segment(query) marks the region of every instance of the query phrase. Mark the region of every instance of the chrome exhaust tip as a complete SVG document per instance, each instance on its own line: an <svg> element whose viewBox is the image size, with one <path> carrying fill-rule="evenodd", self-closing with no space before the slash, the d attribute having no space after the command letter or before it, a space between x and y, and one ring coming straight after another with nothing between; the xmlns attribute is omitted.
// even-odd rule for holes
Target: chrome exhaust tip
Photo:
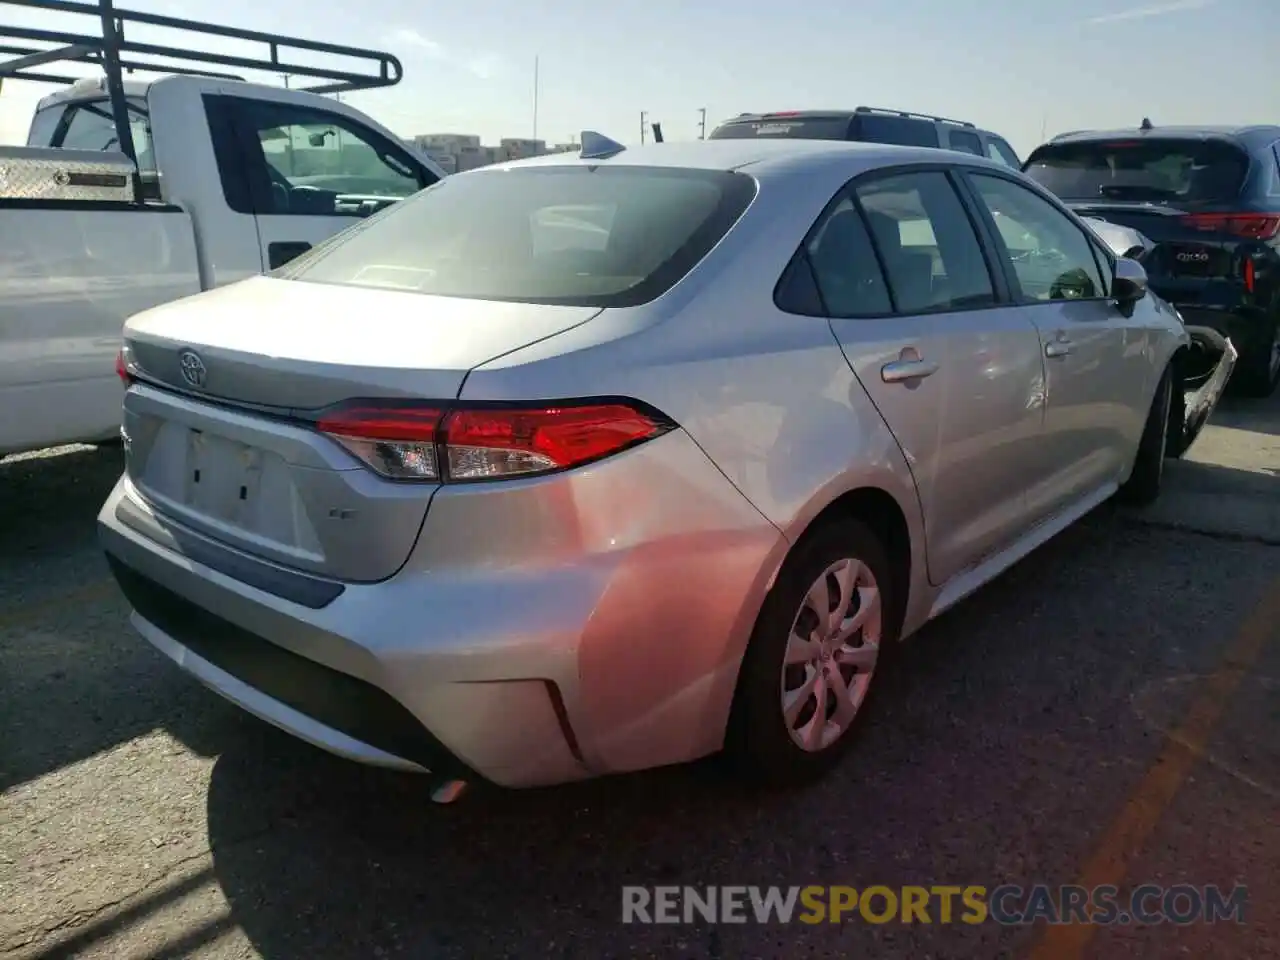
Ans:
<svg viewBox="0 0 1280 960"><path fill-rule="evenodd" d="M453 779L444 781L435 787L431 794L432 802L438 804L451 804L460 798L468 790L468 785L466 781Z"/></svg>

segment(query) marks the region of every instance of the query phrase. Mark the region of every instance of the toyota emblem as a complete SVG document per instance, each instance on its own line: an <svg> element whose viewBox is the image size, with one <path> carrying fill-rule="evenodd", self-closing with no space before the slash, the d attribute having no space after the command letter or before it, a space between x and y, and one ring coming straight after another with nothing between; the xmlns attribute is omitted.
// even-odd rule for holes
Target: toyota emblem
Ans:
<svg viewBox="0 0 1280 960"><path fill-rule="evenodd" d="M184 350L179 354L180 368L183 379L190 385L197 388L203 387L207 378L207 368L199 356L193 350Z"/></svg>

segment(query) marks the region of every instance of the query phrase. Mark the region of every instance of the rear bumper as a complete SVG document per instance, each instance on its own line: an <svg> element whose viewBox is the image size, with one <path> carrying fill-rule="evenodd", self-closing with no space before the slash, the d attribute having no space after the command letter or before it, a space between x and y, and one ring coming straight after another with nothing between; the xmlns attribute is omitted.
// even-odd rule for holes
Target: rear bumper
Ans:
<svg viewBox="0 0 1280 960"><path fill-rule="evenodd" d="M1214 329L1188 325L1186 329L1192 340L1193 358L1184 365L1183 390L1183 437L1178 452L1184 451L1194 442L1223 395L1238 360L1238 352L1231 340Z"/></svg>
<svg viewBox="0 0 1280 960"><path fill-rule="evenodd" d="M140 509L173 532L175 524L155 515L123 478L98 515L100 540L142 635L197 680L255 715L321 748L360 762L464 778L477 776L507 787L535 786L690 760L720 748L740 659L770 576L785 549L785 541L679 430L586 471L540 481L482 485L435 499L418 545L400 573L378 584L350 584L317 607L317 598L282 596L282 584L244 582L221 558L195 550L193 536L149 537L135 515ZM555 524L560 541L549 544L545 524Z"/></svg>

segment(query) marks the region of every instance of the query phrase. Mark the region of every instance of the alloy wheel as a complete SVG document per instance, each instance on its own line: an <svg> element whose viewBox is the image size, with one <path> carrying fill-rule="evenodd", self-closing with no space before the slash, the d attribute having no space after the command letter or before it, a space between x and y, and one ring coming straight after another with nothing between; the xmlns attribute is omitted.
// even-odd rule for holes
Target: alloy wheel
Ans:
<svg viewBox="0 0 1280 960"><path fill-rule="evenodd" d="M855 558L844 558L833 563L811 584L794 618L788 640L781 677L781 706L785 724L794 743L806 752L818 752L832 745L848 730L865 699L879 658L883 626L881 591L871 568Z"/></svg>

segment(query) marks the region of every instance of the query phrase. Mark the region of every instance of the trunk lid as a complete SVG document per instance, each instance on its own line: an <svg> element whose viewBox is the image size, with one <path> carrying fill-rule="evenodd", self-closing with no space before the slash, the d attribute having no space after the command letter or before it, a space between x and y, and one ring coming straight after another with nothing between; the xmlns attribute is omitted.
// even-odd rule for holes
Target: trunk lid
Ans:
<svg viewBox="0 0 1280 960"><path fill-rule="evenodd" d="M354 397L410 397L445 400L455 398L467 372L491 359L576 326L600 312L598 308L486 301L426 295L417 292L256 277L149 310L128 320L124 335L135 363L149 380L215 400L286 410L311 410ZM205 374L201 384L183 377L183 358L194 354Z"/></svg>
<svg viewBox="0 0 1280 960"><path fill-rule="evenodd" d="M130 359L141 380L127 392L124 408L128 476L135 499L147 507L157 522L190 530L269 562L343 581L370 582L391 577L408 558L437 485L430 482L390 482L375 475L333 441L290 417L353 398L400 397L452 401L470 370L501 355L579 325L600 312L598 308L520 304L437 297L411 292L256 278L147 311L130 320L124 331ZM197 356L204 377L184 377L183 357Z"/></svg>

